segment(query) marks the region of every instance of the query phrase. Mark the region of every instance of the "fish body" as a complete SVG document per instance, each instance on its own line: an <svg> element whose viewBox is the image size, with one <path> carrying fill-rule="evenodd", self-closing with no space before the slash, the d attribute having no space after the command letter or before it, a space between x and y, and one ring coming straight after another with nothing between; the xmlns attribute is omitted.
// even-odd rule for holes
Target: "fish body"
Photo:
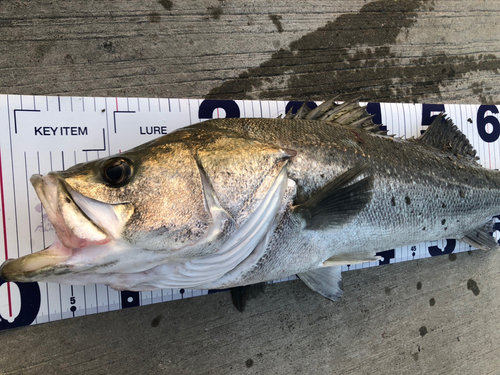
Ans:
<svg viewBox="0 0 500 375"><path fill-rule="evenodd" d="M397 139L380 133L364 110L352 101L338 106L331 100L311 112L303 107L294 118L276 119L217 119L186 127L121 154L75 166L65 171L33 176L31 180L59 236L52 246L37 253L5 262L1 269L1 278L14 281L51 281L74 284L103 283L119 290L149 290L159 288L224 288L253 284L297 274L306 284L326 297L336 300L341 294L340 266L377 260L376 252L427 241L454 238L484 249L496 248L499 244L490 236L493 216L500 214L500 174L476 164L475 152L467 139L450 121L439 115L423 136L416 140Z"/></svg>

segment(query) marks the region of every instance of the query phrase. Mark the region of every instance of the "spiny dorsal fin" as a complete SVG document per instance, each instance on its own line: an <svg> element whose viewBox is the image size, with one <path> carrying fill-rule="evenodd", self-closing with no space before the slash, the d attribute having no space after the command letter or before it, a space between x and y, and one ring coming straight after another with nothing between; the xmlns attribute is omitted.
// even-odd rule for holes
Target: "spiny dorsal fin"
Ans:
<svg viewBox="0 0 500 375"><path fill-rule="evenodd" d="M366 177L356 182L353 182L368 169L369 165L361 165L352 168L328 183L308 200L300 205L294 207L294 210L302 216L306 223L306 229L317 230L332 226L340 226L350 222L371 200L372 196L373 176Z"/></svg>
<svg viewBox="0 0 500 375"><path fill-rule="evenodd" d="M295 114L292 114L291 110L286 114L285 119L303 119L323 121L335 123L346 126L356 128L362 128L368 131L380 134L386 134L386 132L379 129L379 125L374 125L372 121L371 121L374 116L370 115L366 112L366 108L359 105L358 100L359 98L347 101L341 104L336 104L335 101L338 98L336 97L326 101L317 107L311 110L307 105L306 101Z"/></svg>
<svg viewBox="0 0 500 375"><path fill-rule="evenodd" d="M435 119L425 132L418 138L415 141L421 144L434 147L444 152L449 152L456 156L465 158L471 161L475 161L479 159L476 155L476 151L467 138L453 123L451 119L445 117L444 113L440 113Z"/></svg>

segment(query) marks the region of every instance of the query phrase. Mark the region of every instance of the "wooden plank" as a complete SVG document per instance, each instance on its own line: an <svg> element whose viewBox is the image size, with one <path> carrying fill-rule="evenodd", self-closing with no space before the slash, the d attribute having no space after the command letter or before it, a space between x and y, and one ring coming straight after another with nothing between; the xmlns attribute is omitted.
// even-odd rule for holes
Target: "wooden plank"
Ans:
<svg viewBox="0 0 500 375"><path fill-rule="evenodd" d="M495 1L353 0L279 1L203 0L194 2L158 1L17 0L0 2L0 92L30 94L219 98L324 99L339 92L344 97L361 95L366 101L486 103L500 101L498 19L500 4ZM499 297L498 253L475 252L454 257L442 257L344 273L346 294L341 302L333 304L311 292L298 281L274 285L262 297L251 301L242 315L233 308L227 293L108 313L0 332L0 373L157 373L193 374L206 373L340 373L344 374L401 373L495 373L499 365L498 325Z"/></svg>
<svg viewBox="0 0 500 375"><path fill-rule="evenodd" d="M343 97L361 95L365 100L406 102L412 101L476 103L498 102L500 98L499 51L499 3L493 0L475 1L378 0L369 2L362 0L273 1L259 0L250 3L241 0L184 2L171 0L134 2L122 0L84 1L17 0L0 2L0 92L31 94L171 97L263 98L276 99L305 98L324 99L338 93Z"/></svg>
<svg viewBox="0 0 500 375"><path fill-rule="evenodd" d="M312 292L299 281L276 284L268 288L265 294L250 301L244 313L239 313L231 304L228 291L201 297L88 316L0 332L0 370L1 374L79 373L134 374L157 373L188 374L297 374L386 374L423 373L484 374L497 372L500 352L499 336L500 252L475 251L360 270L344 273L345 297L339 302L333 303Z"/></svg>

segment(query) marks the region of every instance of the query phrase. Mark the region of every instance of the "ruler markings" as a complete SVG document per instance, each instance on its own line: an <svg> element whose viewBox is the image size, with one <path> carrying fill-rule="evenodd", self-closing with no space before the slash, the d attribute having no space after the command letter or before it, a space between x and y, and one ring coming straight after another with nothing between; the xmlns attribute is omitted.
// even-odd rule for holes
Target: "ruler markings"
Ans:
<svg viewBox="0 0 500 375"><path fill-rule="evenodd" d="M162 125L167 123L169 133L180 126L184 126L197 121L194 109L201 104L200 100L178 100L178 112L172 112L171 99L158 99L158 107L153 110L151 99L131 98L114 98L116 111L125 107L130 114L119 118L120 124L128 124L118 138L112 142L109 130L109 121L113 113L108 112L108 101L113 98L71 98L57 97L57 103L54 98L29 96L29 100L33 103L32 110L26 107L27 100L19 95L18 100L22 111L37 111L44 106L37 106L37 99L45 100L46 113L53 110L63 113L85 111L93 104L86 105L85 100L93 100L94 113L104 113L106 125L101 129L104 149L82 150L72 149L72 157L66 153L70 150L65 147L61 152L61 157L56 163L52 155L53 150L49 151L45 162L41 163L40 149L36 151L35 169L40 173L45 173L49 170L60 170L78 162L80 151L84 160L95 159L95 152L98 156L105 150L108 155L115 152L119 143L111 147L115 142L121 142L123 137L133 137L137 144L143 143L144 138L134 136L134 125L142 115L150 113L151 125ZM80 286L62 286L51 283L39 283L43 291L44 302L37 318L38 322L117 309L122 305L121 294L104 285ZM418 136L421 128L422 105L382 103L380 107L383 123L388 126L389 132L405 137ZM496 167L498 142L484 142L479 136L475 125L478 118L473 118L474 125L466 121L478 112L479 106L446 105L447 112L461 130L467 135L478 151L484 165L490 168ZM21 151L17 164L23 159L25 171L23 188L29 189L27 182L29 175L30 152L21 148L17 150L13 143L13 135L10 121L14 118L16 130L21 117L17 117L17 112L12 112L14 101L6 97L9 128L9 138L10 152L12 172L11 178L15 189L14 162ZM261 116L274 118L284 113L286 102L276 101L245 101L236 101L244 118L251 112L253 117ZM208 291L172 289L162 289L157 291L141 293L139 300L141 305L208 294ZM437 246L438 242L434 242L396 249L394 258L389 259L390 263L406 260L430 257L428 246ZM32 252L35 241L32 235L34 217L30 210L35 208L27 191L26 198L14 197L12 205L15 219L18 255L20 251L18 204L25 198L27 207L27 226L30 231L29 238ZM42 230L38 237L45 248L46 234L54 235L53 230L47 232L43 209L40 207L35 216L40 220ZM4 251L7 258L8 250L5 198L2 199L2 212L4 240ZM78 309L74 311L61 302L69 296L76 298ZM162 100L167 100L169 112L167 119L153 116L162 112ZM342 268L347 269L365 268L376 265L376 261ZM453 252L469 250L467 245L458 242ZM225 110L217 107L213 117L225 117ZM4 193L4 178L0 185L3 194L16 194L16 189ZM444 240L439 242L439 247L443 250L448 243ZM493 125L488 123L485 130L490 134ZM488 111L484 116L499 116ZM97 104L103 99L103 110ZM81 107L75 103L81 99ZM100 124L94 124L94 132ZM50 164L50 168L46 168L42 165ZM131 116L126 121L125 116Z"/></svg>

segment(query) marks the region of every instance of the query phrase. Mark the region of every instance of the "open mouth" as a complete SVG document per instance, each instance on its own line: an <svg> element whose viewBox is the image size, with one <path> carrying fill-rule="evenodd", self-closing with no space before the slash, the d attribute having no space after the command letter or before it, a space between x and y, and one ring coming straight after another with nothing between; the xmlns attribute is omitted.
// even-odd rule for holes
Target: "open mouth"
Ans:
<svg viewBox="0 0 500 375"><path fill-rule="evenodd" d="M1 278L7 281L30 281L34 279L39 279L42 274L49 273L53 275L58 269L62 272L68 272L68 270L63 271L64 265L72 256L75 250L82 249L89 246L105 244L116 238L120 234L124 224L133 212L128 204L112 205L86 197L74 190L55 173L50 173L45 176L33 175L30 180L50 220L56 231L56 238L52 245L41 251L15 259L10 259L2 264L0 272Z"/></svg>

